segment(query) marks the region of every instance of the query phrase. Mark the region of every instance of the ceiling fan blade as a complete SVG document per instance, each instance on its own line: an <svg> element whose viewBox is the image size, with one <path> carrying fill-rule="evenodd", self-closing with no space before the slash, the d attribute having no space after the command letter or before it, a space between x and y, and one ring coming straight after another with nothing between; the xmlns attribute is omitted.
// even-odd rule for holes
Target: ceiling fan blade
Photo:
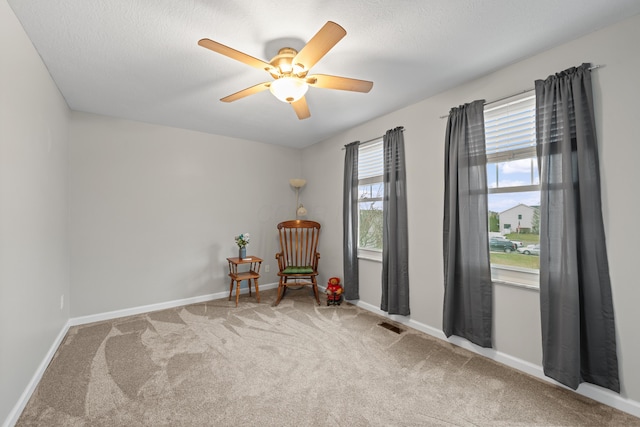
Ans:
<svg viewBox="0 0 640 427"><path fill-rule="evenodd" d="M346 35L346 31L339 25L329 20L313 37L292 60L293 65L299 65L307 71L314 65L334 46Z"/></svg>
<svg viewBox="0 0 640 427"><path fill-rule="evenodd" d="M310 112L305 98L303 95L303 97L299 99L299 100L292 103L291 104L298 118L301 120L305 119L310 117Z"/></svg>
<svg viewBox="0 0 640 427"><path fill-rule="evenodd" d="M219 101L228 102L232 102L250 95L258 93L265 90L269 88L272 82L264 82L242 90L221 99Z"/></svg>
<svg viewBox="0 0 640 427"><path fill-rule="evenodd" d="M222 44L206 38L204 38L198 41L198 45L206 48L230 58L244 63L253 67L270 72L273 68L273 66L266 62L234 49Z"/></svg>
<svg viewBox="0 0 640 427"><path fill-rule="evenodd" d="M305 80L310 86L329 89L334 89L359 92L366 93L370 91L373 86L373 82L337 76L320 74L316 74L307 77Z"/></svg>

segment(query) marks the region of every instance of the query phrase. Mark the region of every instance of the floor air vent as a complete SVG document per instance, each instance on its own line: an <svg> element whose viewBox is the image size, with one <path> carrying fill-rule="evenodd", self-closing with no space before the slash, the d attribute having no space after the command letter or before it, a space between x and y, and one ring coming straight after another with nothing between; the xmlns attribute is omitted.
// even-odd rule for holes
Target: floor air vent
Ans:
<svg viewBox="0 0 640 427"><path fill-rule="evenodd" d="M382 322L378 325L393 332L399 334L403 332L403 330L396 326L386 322Z"/></svg>

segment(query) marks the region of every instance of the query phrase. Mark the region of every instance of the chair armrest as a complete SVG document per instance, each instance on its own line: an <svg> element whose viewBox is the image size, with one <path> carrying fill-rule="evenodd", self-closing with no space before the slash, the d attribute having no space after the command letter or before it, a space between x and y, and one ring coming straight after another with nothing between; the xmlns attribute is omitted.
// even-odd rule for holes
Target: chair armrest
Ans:
<svg viewBox="0 0 640 427"><path fill-rule="evenodd" d="M278 264L279 271L283 271L285 268L284 252L280 252L275 254L275 259L277 260Z"/></svg>

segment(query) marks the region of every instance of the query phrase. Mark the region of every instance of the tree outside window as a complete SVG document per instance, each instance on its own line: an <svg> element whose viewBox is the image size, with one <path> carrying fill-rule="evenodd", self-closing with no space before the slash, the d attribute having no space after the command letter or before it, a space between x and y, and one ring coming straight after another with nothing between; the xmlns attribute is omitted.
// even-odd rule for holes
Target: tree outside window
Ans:
<svg viewBox="0 0 640 427"><path fill-rule="evenodd" d="M383 196L384 192L383 175L383 141L381 137L380 139L367 144L363 144L359 149L358 168L358 188L359 192L358 209L358 248L381 253L383 244Z"/></svg>

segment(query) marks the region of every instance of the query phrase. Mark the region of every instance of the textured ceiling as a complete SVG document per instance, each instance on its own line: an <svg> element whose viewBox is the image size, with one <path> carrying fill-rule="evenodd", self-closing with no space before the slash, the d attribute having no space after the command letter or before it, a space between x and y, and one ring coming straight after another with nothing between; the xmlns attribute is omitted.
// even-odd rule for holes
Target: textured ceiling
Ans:
<svg viewBox="0 0 640 427"><path fill-rule="evenodd" d="M72 110L76 110L294 147L305 147L339 132L505 66L516 61L639 13L640 0L315 0L311 1L257 0L8 0ZM290 105L278 101L267 90L232 103L221 103L219 98L272 78L266 73L198 46L196 41L206 37L267 61L283 46L301 48L329 19L343 26L348 34L310 71L374 81L374 88L367 94L311 88L306 97L312 117L299 121Z"/></svg>

